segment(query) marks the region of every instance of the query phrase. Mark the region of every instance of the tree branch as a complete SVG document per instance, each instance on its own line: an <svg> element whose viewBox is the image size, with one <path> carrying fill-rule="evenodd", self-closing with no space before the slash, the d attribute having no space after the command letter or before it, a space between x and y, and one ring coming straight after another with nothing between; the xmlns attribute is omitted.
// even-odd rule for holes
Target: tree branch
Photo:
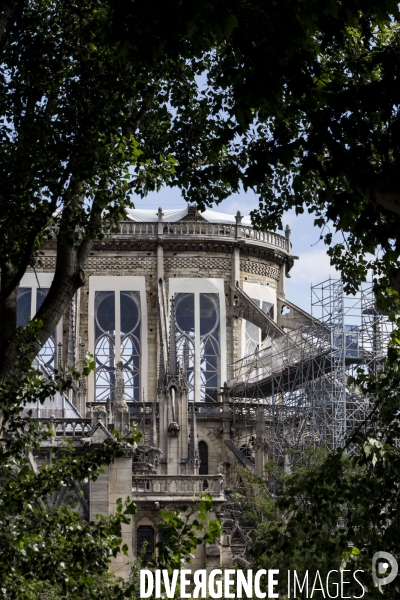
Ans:
<svg viewBox="0 0 400 600"><path fill-rule="evenodd" d="M140 126L144 119L154 99L156 87L160 81L159 79L149 91L145 98L142 106L137 115L135 120L126 125L123 129L123 134L126 138L130 138L137 130Z"/></svg>
<svg viewBox="0 0 400 600"><path fill-rule="evenodd" d="M78 289L84 285L85 281L84 265L89 254L101 225L101 215L107 201L104 197L104 182L102 182L94 199L89 220L84 237L79 247L66 245L63 233L67 234L71 228L70 212L72 205L68 206L63 213L58 234L56 267L53 281L48 294L36 315L44 323L39 342L43 345L52 334L62 316L68 307L71 300ZM80 191L83 186L76 182L75 188Z"/></svg>

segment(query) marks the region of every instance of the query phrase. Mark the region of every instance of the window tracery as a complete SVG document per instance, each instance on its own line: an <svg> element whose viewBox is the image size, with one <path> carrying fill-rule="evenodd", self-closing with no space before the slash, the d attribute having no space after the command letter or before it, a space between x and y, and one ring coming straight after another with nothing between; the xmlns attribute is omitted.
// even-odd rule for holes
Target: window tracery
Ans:
<svg viewBox="0 0 400 600"><path fill-rule="evenodd" d="M178 356L185 368L189 390L189 401L217 401L220 384L221 367L220 362L221 353L220 342L220 320L219 297L218 293L177 293L175 299L176 336Z"/></svg>
<svg viewBox="0 0 400 600"><path fill-rule="evenodd" d="M220 328L219 299L218 294L212 293L207 294L200 294L200 376L201 380L200 387L200 401L217 401L220 384L219 378L220 370Z"/></svg>
<svg viewBox="0 0 400 600"><path fill-rule="evenodd" d="M30 318L35 315L42 305L48 293L50 288L41 287L37 288L25 287L18 288L17 311L17 326L26 327ZM40 363L49 373L53 372L56 367L56 356L57 340L56 329L52 334L40 350L36 358Z"/></svg>
<svg viewBox="0 0 400 600"><path fill-rule="evenodd" d="M95 331L95 397L96 401L104 402L109 398L114 401L115 379L115 369L116 363L122 360L126 399L130 401L140 401L141 328L140 293L135 291L96 291L94 303Z"/></svg>
<svg viewBox="0 0 400 600"><path fill-rule="evenodd" d="M188 398L190 402L194 402L195 370L195 302L193 293L181 293L176 296L175 306L176 320L176 339L178 356L185 367L188 386Z"/></svg>

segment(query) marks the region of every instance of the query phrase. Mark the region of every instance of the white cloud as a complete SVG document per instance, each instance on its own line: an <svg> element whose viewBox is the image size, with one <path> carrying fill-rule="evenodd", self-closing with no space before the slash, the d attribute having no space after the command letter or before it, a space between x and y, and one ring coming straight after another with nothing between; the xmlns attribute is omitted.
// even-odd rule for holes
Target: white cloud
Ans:
<svg viewBox="0 0 400 600"><path fill-rule="evenodd" d="M220 203L218 206L214 205L214 210L228 214L236 214L239 210L243 216L249 215L250 211L258 207L258 199L255 194L250 192L248 193L241 192L240 194L233 194L228 198Z"/></svg>
<svg viewBox="0 0 400 600"><path fill-rule="evenodd" d="M307 285L319 283L329 278L330 275L333 278L339 278L339 273L334 267L330 265L330 259L324 248L321 248L299 253L299 260L296 260L294 265L290 273L292 283L306 284Z"/></svg>

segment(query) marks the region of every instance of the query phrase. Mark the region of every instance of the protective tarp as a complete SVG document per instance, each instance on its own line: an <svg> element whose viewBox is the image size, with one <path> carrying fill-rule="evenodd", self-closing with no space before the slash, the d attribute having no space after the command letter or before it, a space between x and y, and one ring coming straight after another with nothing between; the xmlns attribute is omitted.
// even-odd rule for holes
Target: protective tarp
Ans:
<svg viewBox="0 0 400 600"><path fill-rule="evenodd" d="M136 209L127 209L127 217L133 221L138 222L158 222L158 213L156 210ZM204 212L200 213L203 218L210 223L235 224L236 222L235 216L211 210L205 210ZM172 210L167 209L163 210L163 222L170 223L182 220L188 213L188 207L186 206L185 208ZM251 225L251 221L249 216L242 216L242 225Z"/></svg>
<svg viewBox="0 0 400 600"><path fill-rule="evenodd" d="M134 221L139 222L146 222L146 223L158 221L158 211L154 210L136 209L127 209L127 214L128 218ZM188 206L182 209L168 210L169 209L163 210L164 215L163 217L163 221L168 223L180 221L182 219L188 214Z"/></svg>
<svg viewBox="0 0 400 600"><path fill-rule="evenodd" d="M225 213L218 212L213 210L206 210L201 213L202 217L207 221L211 223L232 224L236 224L236 219L234 215L230 215ZM241 221L242 225L251 225L251 221L250 216L243 216Z"/></svg>

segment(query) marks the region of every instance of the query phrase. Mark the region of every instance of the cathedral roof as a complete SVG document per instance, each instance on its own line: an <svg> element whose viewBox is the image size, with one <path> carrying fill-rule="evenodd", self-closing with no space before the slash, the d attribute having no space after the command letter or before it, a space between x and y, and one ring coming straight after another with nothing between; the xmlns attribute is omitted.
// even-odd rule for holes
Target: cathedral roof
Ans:
<svg viewBox="0 0 400 600"><path fill-rule="evenodd" d="M211 223L234 224L236 223L236 216L208 209L206 211L196 213L204 220ZM130 220L138 222L158 222L158 211L154 210L138 209L127 209L127 216ZM178 209L169 209L163 210L163 216L162 221L168 223L180 221L188 215L190 206L186 205L184 208ZM243 216L241 221L242 225L252 226L250 216Z"/></svg>

